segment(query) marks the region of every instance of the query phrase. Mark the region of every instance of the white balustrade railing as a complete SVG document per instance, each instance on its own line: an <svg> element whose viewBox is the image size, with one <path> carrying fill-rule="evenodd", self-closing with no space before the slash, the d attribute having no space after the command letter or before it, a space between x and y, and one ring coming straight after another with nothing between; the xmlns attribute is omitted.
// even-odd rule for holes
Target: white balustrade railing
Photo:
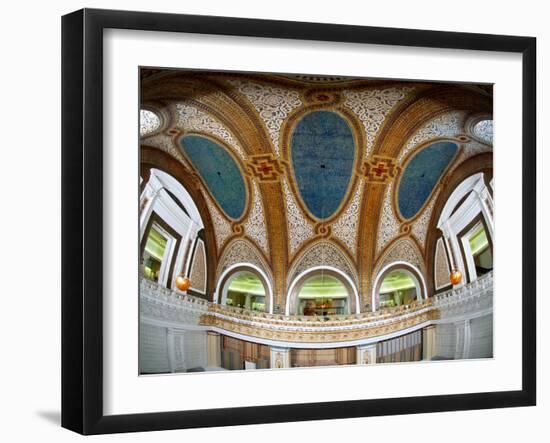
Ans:
<svg viewBox="0 0 550 443"><path fill-rule="evenodd" d="M399 323L410 325L412 321L425 322L428 317L442 319L471 314L476 311L483 312L492 309L493 277L492 271L475 281L458 288L444 292L421 302L416 302L409 305L385 309L375 312L368 312L357 314L321 317L311 316L290 316L254 311L211 303L203 299L172 290L159 285L155 282L142 278L140 282L140 313L143 318L177 324L194 325L205 324L204 317L231 323L238 327L243 326L291 332L317 332L322 333L384 327L390 325L395 328Z"/></svg>

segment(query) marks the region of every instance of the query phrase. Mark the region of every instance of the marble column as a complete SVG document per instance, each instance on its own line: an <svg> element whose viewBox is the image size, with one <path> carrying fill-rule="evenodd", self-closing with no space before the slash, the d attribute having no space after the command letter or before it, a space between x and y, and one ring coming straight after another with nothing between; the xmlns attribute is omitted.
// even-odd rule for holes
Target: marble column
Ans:
<svg viewBox="0 0 550 443"><path fill-rule="evenodd" d="M437 355L437 343L436 326L434 325L425 327L422 331L423 356L423 360L429 360L433 359L433 357Z"/></svg>
<svg viewBox="0 0 550 443"><path fill-rule="evenodd" d="M356 347L356 363L361 365L368 364L376 364L377 352L377 344L370 344L368 345L361 345Z"/></svg>
<svg viewBox="0 0 550 443"><path fill-rule="evenodd" d="M291 368L290 355L290 348L271 347L270 352L270 367L278 369L281 368Z"/></svg>
<svg viewBox="0 0 550 443"><path fill-rule="evenodd" d="M221 338L220 334L216 332L208 331L207 334L207 367L221 367L222 364L221 359Z"/></svg>

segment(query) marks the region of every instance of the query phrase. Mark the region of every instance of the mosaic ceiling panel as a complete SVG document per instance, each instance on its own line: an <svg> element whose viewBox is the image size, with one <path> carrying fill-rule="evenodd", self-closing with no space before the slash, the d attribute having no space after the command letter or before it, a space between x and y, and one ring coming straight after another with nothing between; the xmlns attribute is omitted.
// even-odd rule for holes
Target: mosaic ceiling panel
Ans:
<svg viewBox="0 0 550 443"><path fill-rule="evenodd" d="M449 142L437 142L423 149L414 155L412 159L407 164L399 182L397 199L399 211L404 218L409 219L415 216L424 205L441 176L454 157L458 148L456 144Z"/></svg>
<svg viewBox="0 0 550 443"><path fill-rule="evenodd" d="M299 193L308 209L316 218L323 220L332 216L339 207L347 193L352 175L355 156L354 140L352 131L347 121L334 112L324 111L308 113L299 121L292 135L291 152L293 170Z"/></svg>
<svg viewBox="0 0 550 443"><path fill-rule="evenodd" d="M237 220L242 216L246 206L246 199L247 195L245 183L242 175L235 161L227 151L217 143L205 137L192 135L181 138L181 147L183 151L187 156L204 181L209 190L225 213L231 218Z"/></svg>

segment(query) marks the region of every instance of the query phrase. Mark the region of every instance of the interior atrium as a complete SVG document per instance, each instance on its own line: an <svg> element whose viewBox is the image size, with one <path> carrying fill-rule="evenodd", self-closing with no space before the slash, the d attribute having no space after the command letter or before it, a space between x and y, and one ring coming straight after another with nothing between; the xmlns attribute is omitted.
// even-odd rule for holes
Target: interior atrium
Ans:
<svg viewBox="0 0 550 443"><path fill-rule="evenodd" d="M493 86L334 77L149 69L141 68L139 214L140 240L140 374L148 374L389 363L434 360L491 358L493 354Z"/></svg>

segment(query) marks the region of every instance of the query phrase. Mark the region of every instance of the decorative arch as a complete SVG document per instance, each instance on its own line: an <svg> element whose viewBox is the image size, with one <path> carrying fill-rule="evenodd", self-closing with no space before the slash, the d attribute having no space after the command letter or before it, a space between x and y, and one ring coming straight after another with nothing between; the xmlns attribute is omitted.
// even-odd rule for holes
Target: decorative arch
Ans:
<svg viewBox="0 0 550 443"><path fill-rule="evenodd" d="M157 148L142 145L140 148L140 175L145 182L149 180L151 169L157 169L170 175L176 179L185 189L195 203L200 214L204 227L204 237L207 260L207 268L213 270L217 268L218 262L217 258L218 254L215 235L214 227L206 201L202 193L200 192L196 178L186 170L178 160L162 150ZM215 277L214 272L208 272L207 277L207 287L206 294L212 294L215 286Z"/></svg>
<svg viewBox="0 0 550 443"><path fill-rule="evenodd" d="M377 274L372 287L371 302L372 312L376 311L379 305L379 292L385 276L392 272L397 270L404 271L410 275L415 283L417 294L417 299L420 301L427 298L427 287L423 272L416 266L406 261L396 260L386 265L379 270Z"/></svg>
<svg viewBox="0 0 550 443"><path fill-rule="evenodd" d="M456 186L456 188L452 191L444 205L438 220L437 223L438 227L451 216L455 209L468 194L473 190L475 186L483 177L483 173L479 172L480 173L475 173L466 178Z"/></svg>
<svg viewBox="0 0 550 443"><path fill-rule="evenodd" d="M316 267L328 266L332 268L336 269L345 274L357 285L357 275L354 264L340 248L333 243L326 240L320 240L313 243L296 258L288 273L287 284L296 279L296 276L311 268Z"/></svg>
<svg viewBox="0 0 550 443"><path fill-rule="evenodd" d="M423 256L416 242L411 237L405 236L399 238L392 243L388 247L382 254L375 266L371 277L373 282L380 273L380 271L392 263L399 262L407 263L414 268L423 276L425 275L425 268ZM369 303L371 305L371 309L374 309L372 297L368 300L364 300L365 303ZM373 290L373 286L370 287L371 291Z"/></svg>
<svg viewBox="0 0 550 443"><path fill-rule="evenodd" d="M336 268L329 266L315 266L305 270L296 276L290 285L285 302L285 315L294 315L290 313L296 311L296 301L301 288L306 281L311 277L324 272L337 278L345 285L349 292L350 310L351 313L360 314L360 304L358 292L356 285L353 281L347 274Z"/></svg>
<svg viewBox="0 0 550 443"><path fill-rule="evenodd" d="M492 152L488 152L475 155L464 161L451 171L442 186L434 207L428 230L426 241L426 268L430 273L434 273L436 243L440 232L437 227L444 208L451 195L457 188L460 184L470 177L478 173L483 172L485 177L492 177L493 163L493 157ZM428 289L431 294L434 290L434 285L433 278L428 278Z"/></svg>
<svg viewBox="0 0 550 443"><path fill-rule="evenodd" d="M270 268L260 252L255 245L246 239L242 238L233 239L225 248L220 258L218 268L216 273L217 277L216 281L219 281L219 277L228 269L235 264L247 263L261 270L266 276L271 285L273 284L273 279L270 272Z"/></svg>
<svg viewBox="0 0 550 443"><path fill-rule="evenodd" d="M248 271L259 277L266 291L266 312L273 313L273 287L269 277L261 268L254 264L250 263L246 263L236 263L226 268L219 277L213 299L214 303L224 304L225 300L227 297L227 291L233 277L235 277L241 271Z"/></svg>
<svg viewBox="0 0 550 443"><path fill-rule="evenodd" d="M182 204L190 218L202 228L204 228L203 220L198 208L190 193L187 190L180 182L171 175L157 168L152 168L150 171L150 175L155 175L159 180L167 191L168 191Z"/></svg>

